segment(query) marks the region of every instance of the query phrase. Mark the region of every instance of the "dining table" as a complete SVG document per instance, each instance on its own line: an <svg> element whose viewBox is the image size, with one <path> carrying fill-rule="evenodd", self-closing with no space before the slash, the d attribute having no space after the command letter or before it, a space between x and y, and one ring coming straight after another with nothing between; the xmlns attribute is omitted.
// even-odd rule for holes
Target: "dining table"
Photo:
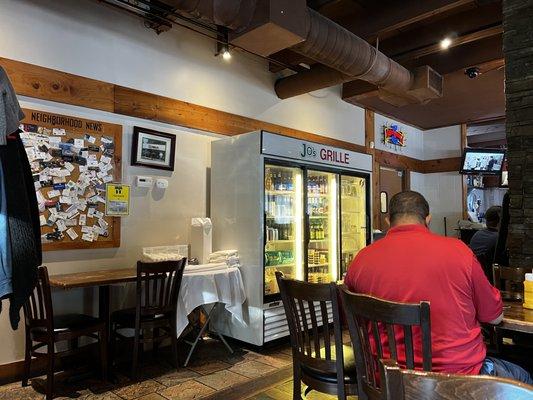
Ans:
<svg viewBox="0 0 533 400"><path fill-rule="evenodd" d="M498 327L506 330L533 334L533 309L524 308L521 301L505 301L504 304L503 315L503 319L501 323Z"/></svg>
<svg viewBox="0 0 533 400"><path fill-rule="evenodd" d="M187 315L198 307L202 307L206 314L207 318L193 342L188 342L191 346L186 361L188 363L199 341L208 327L213 313L218 309L232 313L237 319L242 319L242 305L246 298L239 267L228 267L224 265L198 266L187 266L184 272L177 307L177 337L183 332L188 323ZM81 288L98 287L98 317L105 322L110 338L111 321L110 302L110 286L136 281L137 275L136 268L116 268L54 275L49 276L50 286L58 290L67 290ZM211 332L217 334L229 352L234 352L223 336L211 326ZM212 305L210 310L204 306Z"/></svg>

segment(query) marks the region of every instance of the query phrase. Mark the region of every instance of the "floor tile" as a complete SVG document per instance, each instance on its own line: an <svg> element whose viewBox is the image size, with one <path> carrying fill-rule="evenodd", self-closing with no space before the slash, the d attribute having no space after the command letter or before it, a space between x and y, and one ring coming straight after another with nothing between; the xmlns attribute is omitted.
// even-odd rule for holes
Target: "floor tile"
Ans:
<svg viewBox="0 0 533 400"><path fill-rule="evenodd" d="M19 381L18 383L3 386L0 390L0 400L39 400L44 399L44 395L35 391L31 386L26 387L22 388Z"/></svg>
<svg viewBox="0 0 533 400"><path fill-rule="evenodd" d="M220 390L231 387L248 380L248 378L242 375L232 372L228 370L223 370L212 374L206 375L200 377L195 379L195 380L216 390Z"/></svg>
<svg viewBox="0 0 533 400"><path fill-rule="evenodd" d="M119 389L112 391L116 394L125 400L131 400L136 399L142 396L156 392L159 389L163 388L164 386L157 382L152 380L147 380L140 382L125 386Z"/></svg>
<svg viewBox="0 0 533 400"><path fill-rule="evenodd" d="M272 366L278 368L284 367L292 363L292 355L288 355L280 353L272 354L262 355L256 360L258 361Z"/></svg>
<svg viewBox="0 0 533 400"><path fill-rule="evenodd" d="M207 375L218 371L230 368L231 364L225 362L219 361L207 361L203 362L197 361L197 362L190 364L187 368L193 371L203 375Z"/></svg>
<svg viewBox="0 0 533 400"><path fill-rule="evenodd" d="M200 399L209 395L215 392L215 390L194 380L189 380L177 385L164 389L158 392L164 397L169 400L193 400Z"/></svg>
<svg viewBox="0 0 533 400"><path fill-rule="evenodd" d="M174 386L187 380L202 376L198 373L188 369L182 369L179 371L175 371L167 373L158 377L154 377L154 380L168 387Z"/></svg>
<svg viewBox="0 0 533 400"><path fill-rule="evenodd" d="M136 400L166 400L164 397L159 394L155 393L153 393L139 398Z"/></svg>
<svg viewBox="0 0 533 400"><path fill-rule="evenodd" d="M278 368L253 360L249 361L246 361L236 364L228 370L245 376L249 378L256 378L268 373L275 371Z"/></svg>

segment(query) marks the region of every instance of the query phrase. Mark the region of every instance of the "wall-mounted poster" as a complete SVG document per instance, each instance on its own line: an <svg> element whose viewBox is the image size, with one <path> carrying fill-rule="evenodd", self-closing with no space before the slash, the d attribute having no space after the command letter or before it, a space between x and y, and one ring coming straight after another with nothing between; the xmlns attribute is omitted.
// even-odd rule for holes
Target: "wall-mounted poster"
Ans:
<svg viewBox="0 0 533 400"><path fill-rule="evenodd" d="M105 215L110 216L125 216L129 215L130 189L130 185L114 184L108 183L106 186L106 200Z"/></svg>
<svg viewBox="0 0 533 400"><path fill-rule="evenodd" d="M139 127L134 127L133 136L131 160L131 165L148 167L173 171L174 167L176 136L171 134L156 131Z"/></svg>

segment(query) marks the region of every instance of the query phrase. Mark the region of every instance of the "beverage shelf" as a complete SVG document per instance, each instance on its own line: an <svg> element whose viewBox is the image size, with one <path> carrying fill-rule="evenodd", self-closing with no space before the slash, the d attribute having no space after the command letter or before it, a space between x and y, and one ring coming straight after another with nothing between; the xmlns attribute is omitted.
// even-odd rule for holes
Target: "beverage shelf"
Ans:
<svg viewBox="0 0 533 400"><path fill-rule="evenodd" d="M329 197L329 194L322 194L312 193L308 193L308 197L311 198Z"/></svg>
<svg viewBox="0 0 533 400"><path fill-rule="evenodd" d="M265 194L270 195L294 195L295 192L292 190L265 190Z"/></svg>
<svg viewBox="0 0 533 400"><path fill-rule="evenodd" d="M329 266L329 263L325 263L321 264L310 264L309 263L308 268L319 268L327 266Z"/></svg>
<svg viewBox="0 0 533 400"><path fill-rule="evenodd" d="M310 219L325 219L329 217L330 216L326 214L324 215L319 215L321 216L313 215L309 216Z"/></svg>
<svg viewBox="0 0 533 400"><path fill-rule="evenodd" d="M289 219L293 219L294 217L295 216L290 216L274 215L267 215L266 218L269 219L282 219L284 218Z"/></svg>
<svg viewBox="0 0 533 400"><path fill-rule="evenodd" d="M326 238L327 239L312 239L311 238L310 243L314 243L327 242L330 240Z"/></svg>
<svg viewBox="0 0 533 400"><path fill-rule="evenodd" d="M294 268L295 266L294 262L289 264L285 264L273 265L266 265L265 268Z"/></svg>
<svg viewBox="0 0 533 400"><path fill-rule="evenodd" d="M293 240L290 239L286 240L272 240L265 242L268 244L285 243L291 243L295 241Z"/></svg>

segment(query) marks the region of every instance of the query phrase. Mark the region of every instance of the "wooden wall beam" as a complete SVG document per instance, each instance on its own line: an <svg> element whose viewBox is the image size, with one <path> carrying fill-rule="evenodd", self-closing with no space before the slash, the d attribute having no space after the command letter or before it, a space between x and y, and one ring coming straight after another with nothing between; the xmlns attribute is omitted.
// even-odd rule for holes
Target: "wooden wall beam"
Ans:
<svg viewBox="0 0 533 400"><path fill-rule="evenodd" d="M236 135L256 130L263 130L291 137L358 152L369 153L369 140L374 142L375 136L372 111L367 111L365 118L365 146L250 118L194 104L137 90L18 61L0 58L0 64L7 72L18 94L30 97L106 111L133 117L172 124L229 136ZM379 150L371 152L382 165L417 172L440 172L457 170L457 159L451 159L423 161Z"/></svg>
<svg viewBox="0 0 533 400"><path fill-rule="evenodd" d="M182 126L230 136L257 130L265 130L283 135L359 152L366 152L364 146L282 126L173 99L55 70L0 57L0 66L4 67L16 91L20 95L111 112L119 114Z"/></svg>
<svg viewBox="0 0 533 400"><path fill-rule="evenodd" d="M372 157L372 180L371 185L372 189L372 223L371 230L379 229L380 225L380 197L379 199L380 175L379 165L375 153L375 113L370 110L365 110L365 143L367 151Z"/></svg>
<svg viewBox="0 0 533 400"><path fill-rule="evenodd" d="M462 195L463 199L462 200L463 208L462 212L464 221L468 219L467 194L468 190L467 185L467 177L462 175ZM467 134L467 124L463 123L461 126L461 147L463 151L468 145Z"/></svg>
<svg viewBox="0 0 533 400"><path fill-rule="evenodd" d="M114 85L112 84L59 71L22 62L7 59L0 57L0 64L6 71L17 93L17 94L30 97L90 108L110 112L114 112Z"/></svg>

